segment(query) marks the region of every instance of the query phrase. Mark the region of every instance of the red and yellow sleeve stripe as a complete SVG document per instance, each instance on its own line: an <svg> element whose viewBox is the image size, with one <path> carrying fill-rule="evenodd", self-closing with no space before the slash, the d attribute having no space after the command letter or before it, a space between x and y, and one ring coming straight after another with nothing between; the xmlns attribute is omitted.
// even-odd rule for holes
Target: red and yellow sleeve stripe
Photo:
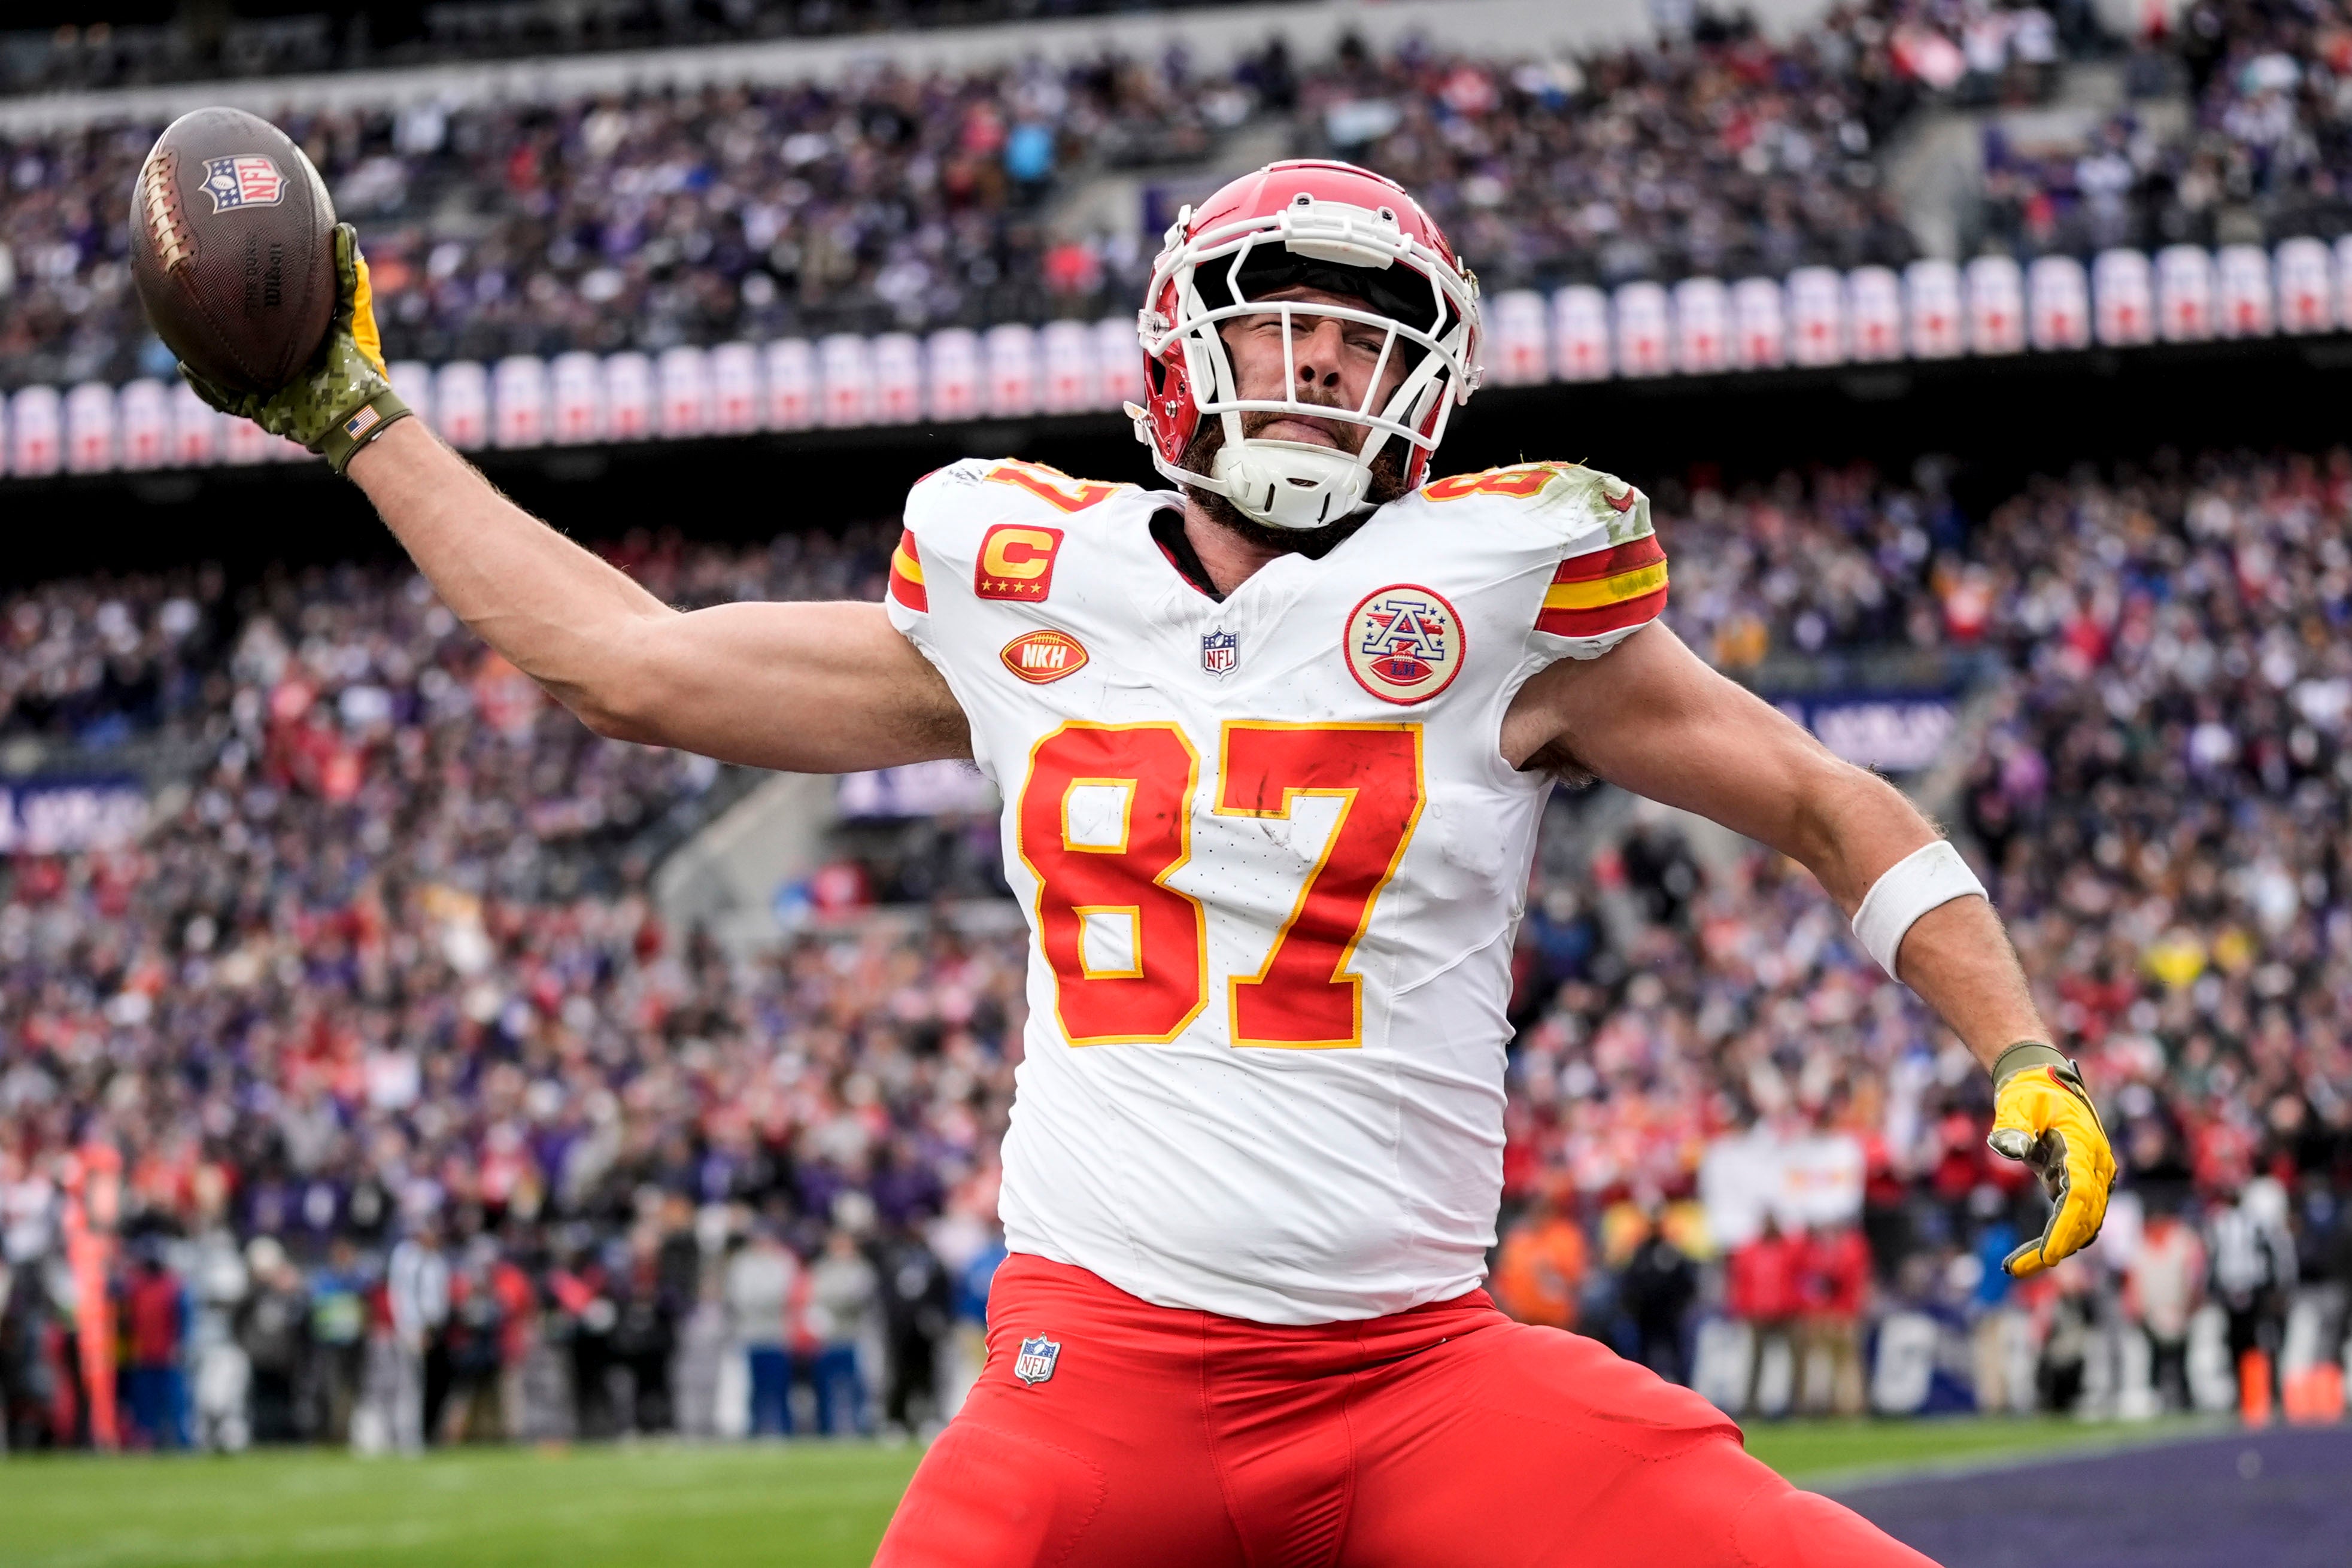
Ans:
<svg viewBox="0 0 2352 1568"><path fill-rule="evenodd" d="M905 608L928 612L928 600L921 564L915 538L910 531L902 530L901 538L891 558L888 582L888 594Z"/></svg>
<svg viewBox="0 0 2352 1568"><path fill-rule="evenodd" d="M1666 602L1668 572L1664 552L1654 534L1612 548L1570 559L1559 566L1547 591L1535 630L1561 636L1593 636L1636 626L1657 616Z"/></svg>

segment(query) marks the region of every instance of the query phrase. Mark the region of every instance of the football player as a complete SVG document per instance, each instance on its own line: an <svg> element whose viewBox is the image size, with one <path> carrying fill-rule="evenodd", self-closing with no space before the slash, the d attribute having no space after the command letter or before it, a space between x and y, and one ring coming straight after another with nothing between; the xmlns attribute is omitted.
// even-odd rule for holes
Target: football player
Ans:
<svg viewBox="0 0 2352 1568"><path fill-rule="evenodd" d="M1029 1016L1003 1166L1008 1260L993 1285L985 1368L965 1407L926 1456L880 1552L889 1565L1916 1564L1917 1554L1750 1458L1722 1413L1586 1338L1507 1321L1479 1288L1499 1202L1509 958L1542 805L1556 776L1592 776L1706 816L1801 861L1852 916L1859 944L1933 1006L1995 1079L1995 1149L2032 1165L2057 1200L2046 1231L2009 1260L2015 1274L2047 1269L2097 1233L2115 1167L2079 1073L2051 1043L2000 924L1963 861L1900 795L1702 663L1660 622L1668 569L1643 493L1607 475L1554 461L1430 480L1430 458L1478 376L1478 289L1442 234L1403 189L1344 163L1276 163L1181 214L1158 262L1139 327L1150 384L1137 426L1172 491L1082 480L1020 461L955 463L914 486L885 605L738 603L683 614L514 507L412 419L383 381L362 262L342 234L343 313L319 373L273 397L223 402L323 451L362 486L455 612L600 733L770 768L824 772L968 756L1002 789L1005 869L1033 928Z"/></svg>

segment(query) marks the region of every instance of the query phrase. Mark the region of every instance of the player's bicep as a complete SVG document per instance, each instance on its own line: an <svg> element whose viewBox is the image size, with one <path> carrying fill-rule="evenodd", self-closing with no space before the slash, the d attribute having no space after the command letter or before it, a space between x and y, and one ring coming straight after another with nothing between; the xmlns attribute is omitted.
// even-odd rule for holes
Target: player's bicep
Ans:
<svg viewBox="0 0 2352 1568"><path fill-rule="evenodd" d="M733 762L792 771L839 772L971 755L968 724L940 673L892 625L883 606L872 603L747 601L717 606L644 623L636 633L639 699L628 716L628 738L692 750Z"/></svg>
<svg viewBox="0 0 2352 1568"><path fill-rule="evenodd" d="M1560 660L1528 680L1505 723L1504 756L1517 767L1559 757L1585 772L1651 799L1694 811L1775 847L1790 848L1810 805L1828 779L1846 768L1789 717L1701 662L1667 626L1654 622L1601 656L1588 661Z"/></svg>

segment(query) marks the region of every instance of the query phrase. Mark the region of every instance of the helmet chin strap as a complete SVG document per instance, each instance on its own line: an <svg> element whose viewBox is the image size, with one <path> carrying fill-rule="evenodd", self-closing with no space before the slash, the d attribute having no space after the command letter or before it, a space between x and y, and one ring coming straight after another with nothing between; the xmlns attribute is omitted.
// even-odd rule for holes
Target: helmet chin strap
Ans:
<svg viewBox="0 0 2352 1568"><path fill-rule="evenodd" d="M1210 478L1241 513L1265 525L1293 530L1314 529L1347 517L1364 507L1371 473L1356 455L1313 444L1250 438L1221 446L1212 461Z"/></svg>

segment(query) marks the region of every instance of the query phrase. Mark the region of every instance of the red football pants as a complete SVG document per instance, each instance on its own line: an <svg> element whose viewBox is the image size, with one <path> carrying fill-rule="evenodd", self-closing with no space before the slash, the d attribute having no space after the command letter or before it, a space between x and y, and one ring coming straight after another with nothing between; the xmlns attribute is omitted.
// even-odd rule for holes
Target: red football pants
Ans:
<svg viewBox="0 0 2352 1568"><path fill-rule="evenodd" d="M1508 1568L1515 1564L1755 1568L1933 1568L1927 1559L1832 1501L1795 1489L1743 1450L1738 1427L1706 1401L1583 1337L1509 1321L1482 1291L1367 1322L1278 1327L1147 1304L1082 1270L1016 1254L997 1273L990 1301L987 1363L965 1406L926 1455L881 1544L877 1568ZM1060 1347L1049 1377L1026 1385L1013 1372L1021 1341L1040 1334Z"/></svg>

